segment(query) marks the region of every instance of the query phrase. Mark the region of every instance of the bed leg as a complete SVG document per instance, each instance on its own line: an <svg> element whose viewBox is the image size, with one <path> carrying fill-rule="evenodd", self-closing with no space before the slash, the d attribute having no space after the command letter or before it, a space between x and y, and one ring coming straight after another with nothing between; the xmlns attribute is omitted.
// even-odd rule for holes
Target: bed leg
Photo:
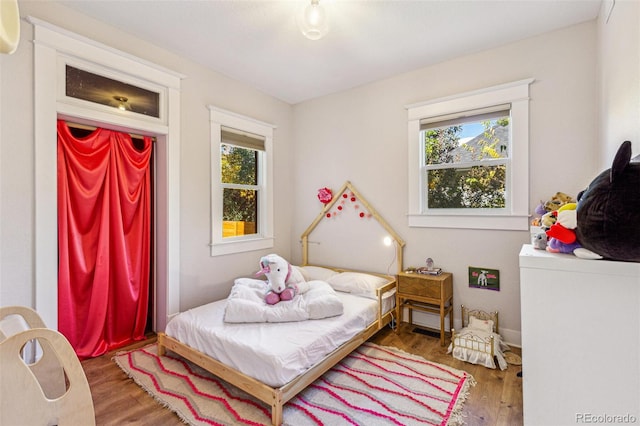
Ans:
<svg viewBox="0 0 640 426"><path fill-rule="evenodd" d="M164 345L164 336L161 334L159 334L157 340L157 352L158 356L162 356L166 355L166 348Z"/></svg>
<svg viewBox="0 0 640 426"><path fill-rule="evenodd" d="M280 399L276 401L275 400L271 410L272 412L272 425L275 426L280 426L283 422L283 405Z"/></svg>

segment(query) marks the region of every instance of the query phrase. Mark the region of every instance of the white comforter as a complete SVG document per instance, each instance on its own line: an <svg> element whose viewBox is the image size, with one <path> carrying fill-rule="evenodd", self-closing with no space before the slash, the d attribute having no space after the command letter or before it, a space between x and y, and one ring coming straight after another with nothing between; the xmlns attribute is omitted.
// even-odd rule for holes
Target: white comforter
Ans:
<svg viewBox="0 0 640 426"><path fill-rule="evenodd" d="M312 319L319 319L342 315L344 310L342 303L331 286L326 282L318 280L309 281L309 290L298 295L289 301L282 301L274 305L268 305L265 301L265 296L267 292L267 286L265 281L248 278L237 278L226 302L224 321L230 323L283 322L302 321Z"/></svg>
<svg viewBox="0 0 640 426"><path fill-rule="evenodd" d="M248 324L228 323L223 321L225 300L214 302L194 308L179 314L168 323L165 331L168 335L221 362L270 386L278 387L284 385L316 364L328 354L371 324L376 318L379 307L375 300L346 293L337 292L338 296L344 306L344 315L313 321L270 323L252 323ZM390 292L389 297L385 306L391 308L395 299L395 294Z"/></svg>

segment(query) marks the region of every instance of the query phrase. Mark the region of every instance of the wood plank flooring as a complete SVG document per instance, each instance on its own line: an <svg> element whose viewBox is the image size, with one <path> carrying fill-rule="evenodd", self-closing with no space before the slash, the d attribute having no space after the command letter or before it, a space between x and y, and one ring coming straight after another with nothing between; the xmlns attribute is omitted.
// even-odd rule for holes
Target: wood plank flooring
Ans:
<svg viewBox="0 0 640 426"><path fill-rule="evenodd" d="M510 366L506 371L488 369L482 366L477 366L453 359L439 343L439 338L413 332L413 327L403 322L397 333L386 327L370 340L380 345L393 346L410 353L420 355L430 360L464 370L473 375L477 382L476 386L472 388L463 410L467 426L487 425L506 425L513 426L522 425L522 379L516 375L522 369L518 366ZM180 426L185 425L175 414L164 408L123 373L111 358L116 352L112 352L99 357L82 362L92 393L97 425L147 425ZM150 335L149 339L123 349L128 350L155 342L155 337ZM520 355L520 350L514 347L513 352Z"/></svg>
<svg viewBox="0 0 640 426"><path fill-rule="evenodd" d="M409 353L417 354L429 360L453 367L470 373L476 380L477 384L471 388L470 394L464 406L463 413L467 425L474 426L486 425L497 426L517 426L523 424L522 404L522 379L516 375L521 371L521 366L510 365L505 371L491 369L457 360L447 353L447 349L450 339L447 339L446 346L440 346L439 337L433 337L413 332L413 327L404 322L396 333L390 330L383 330L372 337L371 341L381 345L396 347ZM521 355L520 348L511 348L514 353Z"/></svg>

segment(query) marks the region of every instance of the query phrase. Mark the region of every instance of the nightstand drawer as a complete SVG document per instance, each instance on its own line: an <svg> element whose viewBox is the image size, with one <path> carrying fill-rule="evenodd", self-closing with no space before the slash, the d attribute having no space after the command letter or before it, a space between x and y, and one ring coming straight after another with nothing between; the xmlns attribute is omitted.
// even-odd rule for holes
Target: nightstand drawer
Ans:
<svg viewBox="0 0 640 426"><path fill-rule="evenodd" d="M440 300L442 288L441 281L433 281L420 277L415 277L403 276L398 283L398 291L402 293L431 298Z"/></svg>

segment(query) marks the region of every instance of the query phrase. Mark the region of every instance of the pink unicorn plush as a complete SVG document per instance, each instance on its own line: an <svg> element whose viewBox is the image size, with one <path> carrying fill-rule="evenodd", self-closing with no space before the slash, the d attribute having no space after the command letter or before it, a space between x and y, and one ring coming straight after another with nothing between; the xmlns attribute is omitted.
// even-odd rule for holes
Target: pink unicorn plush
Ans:
<svg viewBox="0 0 640 426"><path fill-rule="evenodd" d="M285 301L292 300L298 293L303 293L308 289L308 285L299 271L291 266L285 259L275 254L270 254L260 258L260 270L255 274L258 276L263 274L267 277L269 289L265 297L265 302L270 305L274 305L281 301Z"/></svg>

